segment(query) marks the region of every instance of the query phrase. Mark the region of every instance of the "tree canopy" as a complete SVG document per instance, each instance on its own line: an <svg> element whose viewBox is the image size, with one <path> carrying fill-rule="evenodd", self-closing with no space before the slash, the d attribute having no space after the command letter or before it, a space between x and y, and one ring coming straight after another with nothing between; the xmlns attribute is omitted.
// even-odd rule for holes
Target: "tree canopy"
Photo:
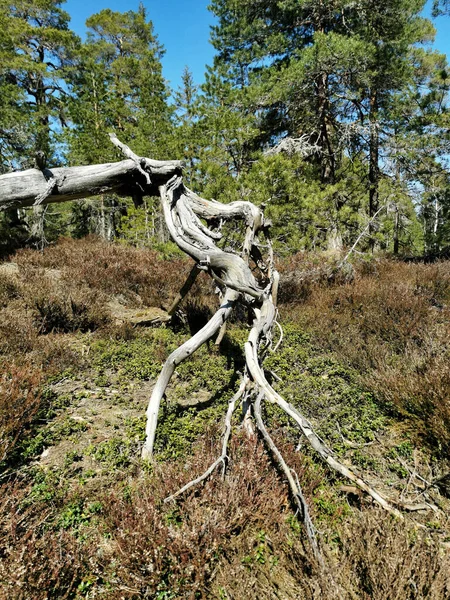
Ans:
<svg viewBox="0 0 450 600"><path fill-rule="evenodd" d="M86 20L87 36L83 43L70 29L70 19L60 0L10 3L0 0L0 102L0 167L3 172L32 165L36 152L44 153L47 165L80 165L112 160L117 156L108 139L107 132L115 132L141 155L162 159L181 158L187 161L187 180L206 195L226 202L250 198L258 204L267 204L267 211L274 223L275 248L283 253L312 249L339 251L353 243L360 231L370 223L362 248L408 254L443 253L449 248L447 163L449 154L448 99L449 75L446 57L430 47L436 32L431 21L423 17L424 0L388 0L381 4L372 0L296 1L212 0L210 9L217 19L210 36L216 52L213 64L208 67L203 86L197 85L186 65L179 90L170 90L162 74L161 58L164 52L145 7L121 13L105 9ZM110 197L103 199L102 211L89 203L68 209L70 216L54 224L54 230L75 235L96 231L108 236L123 236L139 243L167 240L159 225L156 207L147 201L125 205ZM435 2L434 15L447 11L445 2ZM112 216L115 223L105 229L98 221Z"/></svg>

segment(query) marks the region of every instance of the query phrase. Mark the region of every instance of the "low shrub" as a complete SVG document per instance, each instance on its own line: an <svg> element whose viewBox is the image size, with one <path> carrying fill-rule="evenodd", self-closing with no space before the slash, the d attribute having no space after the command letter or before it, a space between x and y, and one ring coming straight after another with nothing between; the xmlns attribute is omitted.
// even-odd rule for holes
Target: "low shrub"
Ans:
<svg viewBox="0 0 450 600"><path fill-rule="evenodd" d="M26 433L41 407L42 397L42 390L41 385L43 378L42 370L29 366L18 366L13 363L9 365L4 365L0 374L0 464L5 462L19 441Z"/></svg>
<svg viewBox="0 0 450 600"><path fill-rule="evenodd" d="M88 575L87 552L73 535L62 528L56 532L45 525L54 517L55 505L47 502L36 502L32 504L26 502L32 490L22 484L11 483L0 486L0 509L2 516L0 523L0 533L2 540L2 546L0 550L0 599L9 599L26 600L31 598L38 600L54 600L83 597L78 595L81 591L87 591Z"/></svg>
<svg viewBox="0 0 450 600"><path fill-rule="evenodd" d="M142 303L147 306L169 307L173 298L179 291L193 265L192 261L186 258L176 258L169 261L163 260L156 251L108 243L94 236L80 240L70 239L62 239L54 246L46 248L42 253L27 249L19 251L14 258L20 269L51 269L60 271L61 276L67 283L80 284L108 295L121 296L127 304L138 306ZM196 282L196 295L200 295L201 286Z"/></svg>
<svg viewBox="0 0 450 600"><path fill-rule="evenodd" d="M448 334L448 325L450 314L450 263L444 262L428 265L383 260L374 262L370 271L356 272L354 281L341 285L333 285L316 283L311 287L309 297L294 302L292 298L279 309L284 317L309 331L314 342L323 351L333 353L342 361L357 370L364 385L371 390L387 410L398 416L413 418L415 432L425 437L436 450L449 449L450 431L450 341Z"/></svg>
<svg viewBox="0 0 450 600"><path fill-rule="evenodd" d="M108 320L108 316L102 306L96 306L96 302L89 302L89 299L84 294L79 300L59 294L54 296L42 296L35 299L36 315L34 320L39 332L45 334L53 332L57 332L64 333L76 331L84 332L94 330L105 324Z"/></svg>
<svg viewBox="0 0 450 600"><path fill-rule="evenodd" d="M133 481L111 483L108 488L89 498L76 491L64 498L36 499L34 505L24 501L31 490L0 487L0 507L5 517L0 526L4 542L0 564L0 597L39 600L50 598L160 599L191 598L269 599L281 596L287 600L332 600L336 599L389 600L400 598L444 600L450 593L449 558L428 534L377 509L369 509L349 515L345 502L324 485L324 472L309 459L282 442L281 437L272 431L287 460L301 480L316 524L322 514L334 517L320 521L319 540L326 564L324 570L311 560L302 525L292 513L284 482L276 473L262 446L239 435L234 437L230 449L230 465L224 481L217 472L206 482L168 505L162 501L193 477L203 472L216 457L219 448L212 431L196 444L195 453L186 461L155 464L149 474Z"/></svg>

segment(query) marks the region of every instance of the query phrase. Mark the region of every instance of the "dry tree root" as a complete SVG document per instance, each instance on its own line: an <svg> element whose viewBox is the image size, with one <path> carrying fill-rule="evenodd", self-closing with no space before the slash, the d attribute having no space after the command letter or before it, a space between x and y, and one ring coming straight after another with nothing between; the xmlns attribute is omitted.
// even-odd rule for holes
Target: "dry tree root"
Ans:
<svg viewBox="0 0 450 600"><path fill-rule="evenodd" d="M266 445L274 457L279 467L284 474L288 482L291 492L293 502L297 507L300 517L304 524L309 541L315 557L321 565L324 563L319 550L315 533L315 529L310 516L308 506L296 474L287 465L281 453L273 441L266 428L263 421L261 411L261 401L264 396L264 392L260 392L258 395L254 404L254 414L257 426L261 434Z"/></svg>
<svg viewBox="0 0 450 600"><path fill-rule="evenodd" d="M154 388L152 394L147 411L146 439L142 454L143 458L151 458L152 454L156 431L160 403L165 394L166 389L174 372L177 365L194 353L197 349L218 332L228 317L237 299L237 293L233 291L229 291L225 296L224 301L216 312L206 325L191 338L174 351L167 359Z"/></svg>
<svg viewBox="0 0 450 600"><path fill-rule="evenodd" d="M162 209L170 235L178 247L194 259L196 266L181 291L180 298L186 293L199 270L205 270L217 283L221 290L223 300L216 313L204 327L169 356L157 381L148 405L146 437L141 456L146 459L152 458L160 404L176 366L198 349L202 344L222 330L236 303L243 303L253 311L255 317L245 347L246 365L242 385L230 402L225 421L225 431L221 454L205 473L189 482L165 501L170 501L205 480L222 464L225 470L227 458L227 447L231 432L231 418L237 402L242 399L247 419L252 411L260 435L288 482L293 502L301 517L315 557L322 563L313 524L299 483L270 436L264 424L261 411L262 400L274 403L293 419L314 450L331 468L369 495L383 508L401 518L401 513L377 491L348 467L339 462L321 440L303 414L278 394L267 381L262 365L265 354L272 345L272 328L278 327L276 303L279 276L275 268L268 230L270 224L265 222L263 212L250 202L235 202L225 205L218 202L205 200L184 186L181 175L177 173L159 188ZM201 221L239 219L244 221L246 229L241 255L221 250L216 243L222 236L209 228ZM132 158L145 172L147 159L140 159L117 140L113 140L126 156ZM249 266L250 257L260 269L265 282L262 287L256 280ZM263 234L269 257L264 261L260 249L263 245L258 242L258 234ZM281 337L275 348L275 352L281 342L282 332Z"/></svg>

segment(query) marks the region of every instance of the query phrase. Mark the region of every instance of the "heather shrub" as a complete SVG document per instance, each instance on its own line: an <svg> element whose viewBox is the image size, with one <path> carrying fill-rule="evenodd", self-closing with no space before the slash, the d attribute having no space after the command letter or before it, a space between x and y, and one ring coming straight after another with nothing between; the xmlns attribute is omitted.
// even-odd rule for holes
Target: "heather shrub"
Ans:
<svg viewBox="0 0 450 600"><path fill-rule="evenodd" d="M43 268L27 264L20 268L20 286L19 290L21 302L32 312L35 326L40 334L46 334L52 332L86 331L96 329L108 322L105 308L106 298L100 291L90 288L82 281L76 281L69 277L62 277L60 273L47 271Z"/></svg>
<svg viewBox="0 0 450 600"><path fill-rule="evenodd" d="M357 273L354 281L343 285L315 284L306 300L288 304L281 308L284 317L301 325L312 333L314 342L322 349L333 353L357 370L363 383L373 391L388 411L401 416L415 419L414 430L427 438L435 448L447 448L450 437L450 341L448 335L450 288L450 264L445 262L429 265L384 261L377 261L369 273Z"/></svg>
<svg viewBox="0 0 450 600"><path fill-rule="evenodd" d="M288 535L295 550L297 577L294 586L297 591L302 591L302 569L309 564L299 536L294 533L291 525L290 508L285 489L260 445L241 438L231 448L232 463L224 482L217 473L212 479L176 502L163 504L163 499L175 491L194 475L203 472L215 458L217 450L207 439L215 439L211 435L199 442L194 454L184 464L167 462L159 467L144 481L137 482L124 493L117 490L102 499L104 525L109 541L108 546L96 560L97 566L94 572L98 577L107 578L107 573L114 572L106 598L116 598L120 592L124 598L151 598L162 597L187 598L191 597L206 598L218 597L224 571L229 573L226 584L234 579L229 567L237 563L240 567L239 582L241 586L250 570L260 567L267 577L275 568L282 573L289 569L282 545L283 538ZM312 487L308 486L306 492L310 494Z"/></svg>
<svg viewBox="0 0 450 600"><path fill-rule="evenodd" d="M33 489L18 482L0 485L0 508L2 516L0 531L2 542L0 553L0 598L6 600L12 598L19 600L35 599L40 600L55 600L81 597L77 593L89 589L88 571L86 561L86 553L77 539L70 533L63 530L55 531L47 526L54 516L55 504L39 501L32 504L28 501Z"/></svg>
<svg viewBox="0 0 450 600"><path fill-rule="evenodd" d="M3 366L0 375L0 463L4 462L15 447L19 440L23 438L40 409L42 400L41 387L43 376L42 370L29 366L19 366L13 363Z"/></svg>
<svg viewBox="0 0 450 600"><path fill-rule="evenodd" d="M277 267L280 273L281 279L279 291L279 301L281 304L292 303L300 303L306 301L317 287L324 286L330 286L334 284L344 284L352 281L354 276L354 270L352 266L347 264L341 267L334 257L327 257L322 254L304 253L300 252L285 258L277 263Z"/></svg>
<svg viewBox="0 0 450 600"><path fill-rule="evenodd" d="M34 302L36 310L35 323L39 332L44 334L54 332L58 332L65 333L73 331L78 331L83 332L95 330L106 323L108 319L106 313L101 304L97 303L96 300L90 302L89 297L93 294L77 294L80 298L75 300L73 296L66 297L61 293L49 296L41 295L35 297Z"/></svg>
<svg viewBox="0 0 450 600"><path fill-rule="evenodd" d="M5 517L0 528L5 543L0 564L0 598L104 598L109 600L143 598L243 598L267 600L279 596L289 600L328 600L341 599L386 600L420 599L443 600L450 594L449 558L427 533L407 522L400 522L379 509L369 509L330 521L319 518L331 509L324 502L324 473L307 458L282 442L282 435L272 432L291 466L299 476L319 530L319 539L326 565L323 569L311 559L302 526L293 514L284 482L274 469L262 446L241 436L234 437L230 449L230 465L224 481L217 472L211 479L173 502L163 503L164 499L193 477L205 470L217 455L216 431L209 431L198 443L193 454L184 461L155 464L146 476L126 482L112 482L89 499L74 492L63 501L54 496L50 503L43 495L32 506L28 500L31 491L10 486L8 495L4 486L0 488L0 506Z"/></svg>
<svg viewBox="0 0 450 600"><path fill-rule="evenodd" d="M350 521L342 529L339 535L339 564L334 572L337 578L345 599L356 598L363 600L401 600L405 599L424 600L443 600L450 596L450 560L448 554L442 550L438 540L433 540L424 532L405 522L401 522L379 509L370 511ZM332 598L332 590L328 590L327 597Z"/></svg>
<svg viewBox="0 0 450 600"><path fill-rule="evenodd" d="M10 301L18 297L19 293L18 289L18 285L16 279L7 274L0 273L0 309L6 307Z"/></svg>
<svg viewBox="0 0 450 600"><path fill-rule="evenodd" d="M23 355L32 351L37 341L38 333L34 325L32 316L24 310L13 307L8 307L0 310L0 356L6 356L17 357Z"/></svg>
<svg viewBox="0 0 450 600"><path fill-rule="evenodd" d="M121 295L128 304L155 306L168 308L174 295L179 291L193 263L185 258L178 258L168 261L162 260L159 254L153 250L141 249L109 243L93 236L81 240L61 239L56 246L46 248L41 254L30 250L19 251L14 257L21 269L31 266L35 268L56 269L60 271L63 279L71 281L76 284L84 284L91 288L109 295ZM200 288L197 287L197 296Z"/></svg>

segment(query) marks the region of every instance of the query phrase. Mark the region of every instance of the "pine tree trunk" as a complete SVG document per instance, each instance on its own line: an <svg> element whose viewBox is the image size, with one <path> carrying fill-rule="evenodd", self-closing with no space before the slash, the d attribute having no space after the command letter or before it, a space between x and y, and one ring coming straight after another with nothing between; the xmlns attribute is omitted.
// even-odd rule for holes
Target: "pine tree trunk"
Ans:
<svg viewBox="0 0 450 600"><path fill-rule="evenodd" d="M332 125L330 112L330 108L328 84L328 73L321 73L317 79L319 124L320 132L319 144L321 148L321 183L324 185L331 185L335 183L336 177L336 161L332 138ZM328 230L327 239L327 250L332 253L340 253L343 249L343 243L341 234L339 228L338 218L337 217Z"/></svg>
<svg viewBox="0 0 450 600"><path fill-rule="evenodd" d="M332 139L330 111L329 95L328 90L328 75L325 73L321 73L317 80L318 98L318 108L320 135L319 144L321 148L321 182L324 184L333 184L335 181L335 175L336 167L335 154Z"/></svg>
<svg viewBox="0 0 450 600"><path fill-rule="evenodd" d="M369 115L370 131L369 156L369 219L372 219L375 214L378 210L379 198L379 141L378 118L378 101L377 92L373 91L370 96L370 111ZM375 228L372 222L369 229L370 242L369 241L372 252L375 248L375 240L373 236Z"/></svg>
<svg viewBox="0 0 450 600"><path fill-rule="evenodd" d="M400 216L398 207L396 207L395 211L394 232L393 247L393 251L394 255L398 255L399 251L399 234L400 220Z"/></svg>

